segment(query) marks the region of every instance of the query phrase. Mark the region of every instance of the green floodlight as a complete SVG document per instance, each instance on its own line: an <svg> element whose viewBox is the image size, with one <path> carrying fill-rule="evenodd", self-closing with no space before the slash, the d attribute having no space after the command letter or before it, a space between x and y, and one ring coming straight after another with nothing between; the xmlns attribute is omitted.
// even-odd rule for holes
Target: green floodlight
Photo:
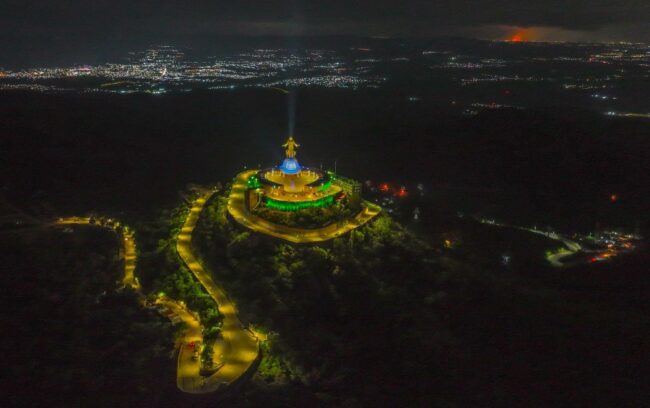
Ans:
<svg viewBox="0 0 650 408"><path fill-rule="evenodd" d="M334 197L335 196L331 195L312 201L292 202L280 201L267 197L264 200L265 205L269 208L282 211L289 211L291 212L309 208L321 208L329 206L334 203Z"/></svg>
<svg viewBox="0 0 650 408"><path fill-rule="evenodd" d="M331 187L332 183L332 178L321 185L319 189L321 191L326 191Z"/></svg>

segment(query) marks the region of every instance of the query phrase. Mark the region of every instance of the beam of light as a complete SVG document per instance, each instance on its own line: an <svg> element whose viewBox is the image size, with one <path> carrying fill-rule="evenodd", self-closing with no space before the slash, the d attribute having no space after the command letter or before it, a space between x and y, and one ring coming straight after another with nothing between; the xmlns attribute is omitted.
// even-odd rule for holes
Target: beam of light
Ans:
<svg viewBox="0 0 650 408"><path fill-rule="evenodd" d="M289 98L288 99L288 135L293 137L295 129L295 121L296 99L296 90L291 90L288 94Z"/></svg>
<svg viewBox="0 0 650 408"><path fill-rule="evenodd" d="M287 90L282 88L276 87L270 87L270 89L276 90L288 95L289 94L291 93Z"/></svg>

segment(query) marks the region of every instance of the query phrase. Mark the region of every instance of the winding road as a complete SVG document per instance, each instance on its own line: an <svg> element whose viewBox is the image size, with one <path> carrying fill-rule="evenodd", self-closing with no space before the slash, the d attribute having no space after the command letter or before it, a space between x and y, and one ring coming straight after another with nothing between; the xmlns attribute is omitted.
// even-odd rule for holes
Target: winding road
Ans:
<svg viewBox="0 0 650 408"><path fill-rule="evenodd" d="M236 381L249 370L259 355L259 339L253 332L245 328L238 317L236 307L229 299L221 287L217 285L194 256L191 249L192 234L206 201L213 195L214 190L204 194L194 201L177 239L176 248L182 260L217 304L219 311L224 317L222 331L223 341L215 341L213 357L217 371L208 377L200 375L200 360L193 357L193 351L188 345L203 341L203 328L198 317L182 303L166 297L158 297L155 302L163 310L181 319L185 325L185 331L180 339L177 367L177 386L181 391L189 393L206 393L215 391ZM140 285L134 273L137 253L133 234L126 229L121 233L125 264L122 282L124 287L129 287L137 292L144 304L144 297L140 291ZM115 229L114 225L104 225L92 223L89 217L59 218L52 226L87 225Z"/></svg>
<svg viewBox="0 0 650 408"><path fill-rule="evenodd" d="M496 226L516 229L533 233L545 236L547 238L561 242L565 246L552 253L546 255L546 260L554 267L560 268L566 266L566 264L562 262L563 259L580 251L583 250L582 246L577 242L569 239L557 233L539 230L535 228L531 228L501 223L499 223L493 220L483 219L477 219L482 223Z"/></svg>
<svg viewBox="0 0 650 408"><path fill-rule="evenodd" d="M122 240L122 244L125 263L124 271L124 275L122 279L122 283L124 287L128 286L137 291L140 291L140 285L138 280L134 274L136 263L136 246L133 234L128 228L124 228L120 234L118 233ZM117 232L116 228L120 223L103 225L101 224L91 223L91 217L66 217L64 218L59 218L53 225L63 226L70 225L85 225L101 227L111 229Z"/></svg>
<svg viewBox="0 0 650 408"><path fill-rule="evenodd" d="M177 238L177 250L182 260L192 272L208 293L217 303L219 311L223 316L222 335L225 343L223 349L215 352L215 363L221 366L218 371L204 380L199 388L185 388L185 392L210 392L235 381L248 371L258 357L259 351L259 342L256 336L250 331L245 329L238 317L236 307L229 299L221 287L217 285L194 256L191 249L191 243L192 233L198 221L201 212L206 202L215 192L207 192L194 201L180 233Z"/></svg>

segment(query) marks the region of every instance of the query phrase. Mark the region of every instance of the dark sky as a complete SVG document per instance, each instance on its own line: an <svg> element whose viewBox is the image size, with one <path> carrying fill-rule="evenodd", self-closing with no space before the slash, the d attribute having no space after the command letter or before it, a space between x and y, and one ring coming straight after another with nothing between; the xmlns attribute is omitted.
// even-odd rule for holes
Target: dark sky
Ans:
<svg viewBox="0 0 650 408"><path fill-rule="evenodd" d="M463 36L485 38L502 38L521 28L527 28L530 40L647 41L650 37L650 0L488 0L480 1L458 0L326 0L308 1L286 0L211 0L127 0L0 0L0 46L9 49L80 43L103 45L144 41L164 41L201 36L207 37L228 34L250 35L323 34L347 34L377 36Z"/></svg>

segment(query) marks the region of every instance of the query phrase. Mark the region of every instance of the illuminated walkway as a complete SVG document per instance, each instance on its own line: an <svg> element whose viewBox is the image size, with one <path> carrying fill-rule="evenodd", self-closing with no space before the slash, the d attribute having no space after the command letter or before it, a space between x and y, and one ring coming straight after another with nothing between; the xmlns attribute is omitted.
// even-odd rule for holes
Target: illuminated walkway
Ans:
<svg viewBox="0 0 650 408"><path fill-rule="evenodd" d="M177 317L183 321L185 329L179 340L180 345L177 363L177 386L182 391L190 393L202 393L214 391L222 383L219 378L215 377L211 380L200 375L200 359L193 356L193 350L187 346L191 343L203 343L202 327L198 318L194 313L188 310L183 303L166 297L158 297L155 303L171 313L165 315L170 318ZM128 286L135 290L139 296L141 302L145 303L145 297L141 294L139 282L134 274L136 263L136 247L134 238L132 233L125 228L121 234L125 262L122 283L124 287ZM53 226L83 225L108 228L114 230L115 226L91 223L89 217L69 217L58 219ZM225 352L219 347L214 346L215 355L220 355Z"/></svg>
<svg viewBox="0 0 650 408"><path fill-rule="evenodd" d="M135 240L131 232L124 232L123 235L124 255L125 263L125 271L124 276L122 282L124 286L129 286L135 290L140 290L140 285L137 279L134 274L136 263L136 251Z"/></svg>
<svg viewBox="0 0 650 408"><path fill-rule="evenodd" d="M257 358L259 351L259 343L257 338L248 330L244 328L238 317L236 307L228 298L225 293L212 279L193 255L191 247L191 236L206 201L215 193L211 192L203 195L194 202L180 233L177 238L177 250L182 260L192 272L217 304L219 311L223 316L222 335L225 343L223 349L215 354L215 364L220 367L216 373L206 378L198 385L180 389L184 391L197 393L210 392L235 381L247 372ZM189 364L183 368L183 375L192 375L184 370L197 369ZM181 358L179 354L179 377L181 374Z"/></svg>
<svg viewBox="0 0 650 408"><path fill-rule="evenodd" d="M177 363L177 387L182 391L190 393L201 392L203 385L203 377L199 375L200 367L200 359L193 356L195 347L198 347L198 343L203 343L202 327L198 318L183 305L171 299L159 297L156 301L156 305L161 305L183 321L185 328L181 338L179 338L180 345ZM190 348L190 344L196 345Z"/></svg>
<svg viewBox="0 0 650 408"><path fill-rule="evenodd" d="M323 228L317 229L306 229L296 228L275 224L261 218L253 214L248 211L245 200L245 195L248 188L247 183L249 177L257 173L257 170L251 170L240 173L236 178L232 186L228 202L228 210L231 216L240 224L254 231L262 233L294 243L306 243L319 242L329 240L346 233L366 223L382 211L379 207L371 203L366 202L366 207L355 218L346 221L341 226L335 223Z"/></svg>
<svg viewBox="0 0 650 408"><path fill-rule="evenodd" d="M564 248L559 248L556 252L552 252L546 255L546 259L552 266L556 267L560 267L567 266L561 261L567 257L575 254L577 252Z"/></svg>
<svg viewBox="0 0 650 408"><path fill-rule="evenodd" d="M236 308L224 293L206 273L191 252L191 234L198 220L199 215L206 201L214 193L209 193L194 202L177 240L177 252L217 304L220 312L224 317L222 333L224 341L214 345L213 359L218 370L212 376L204 377L200 375L200 359L193 357L193 350L187 346L191 343L203 342L202 326L197 316L181 303L165 297L156 299L156 304L161 305L184 322L186 329L181 337L177 365L177 385L180 390L189 393L206 393L214 391L235 381L248 370L258 356L259 350L257 337L243 327L237 316ZM124 286L130 286L144 299L139 291L140 285L134 274L136 262L136 250L135 241L132 233L124 229L122 236L125 266L122 282ZM91 223L89 217L70 217L57 219L54 226L85 225L115 229L114 226Z"/></svg>
<svg viewBox="0 0 650 408"><path fill-rule="evenodd" d="M124 275L122 279L123 286L128 286L137 291L140 291L140 284L134 274L136 263L136 249L135 240L132 233L126 228L124 228L121 234L117 235L121 237L125 264ZM95 223L91 223L89 217L67 217L65 218L60 218L54 222L54 225L62 226L71 225L83 225L94 226L111 229L115 231L119 223L111 225L109 224L104 225Z"/></svg>

